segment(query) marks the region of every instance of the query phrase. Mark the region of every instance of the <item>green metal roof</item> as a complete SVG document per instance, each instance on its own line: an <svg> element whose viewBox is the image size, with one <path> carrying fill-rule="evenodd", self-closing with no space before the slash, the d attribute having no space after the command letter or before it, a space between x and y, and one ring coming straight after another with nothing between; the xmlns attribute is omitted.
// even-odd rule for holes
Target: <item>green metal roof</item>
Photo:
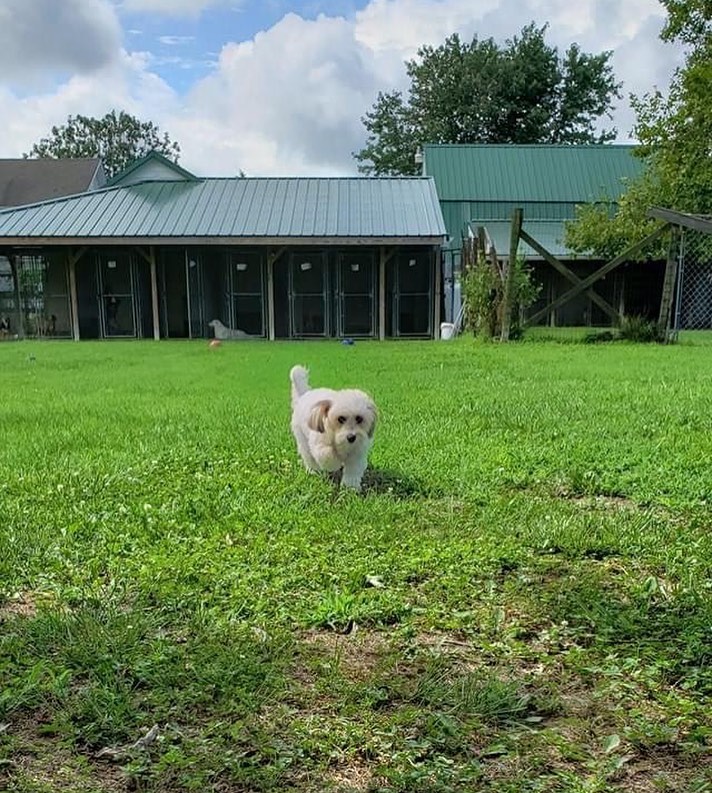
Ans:
<svg viewBox="0 0 712 793"><path fill-rule="evenodd" d="M137 175L141 170L152 164L161 166L174 174L177 180L184 179L182 180L194 181L198 179L195 175L184 169L176 163L157 152L151 151L146 155L138 159L133 162L123 170L119 172L107 181L106 186L115 186L124 183L130 178ZM135 182L142 181L139 179L131 179Z"/></svg>
<svg viewBox="0 0 712 793"><path fill-rule="evenodd" d="M558 258L574 258L574 253L564 245L565 221L528 221L524 220L522 228L554 256ZM499 257L508 257L511 234L511 221L497 220L483 223ZM541 260L542 256L522 240L520 240L518 252L529 260Z"/></svg>
<svg viewBox="0 0 712 793"><path fill-rule="evenodd" d="M633 155L635 146L602 144L596 145L514 145L510 144L454 145L427 144L424 148L424 173L434 176L440 201L519 202L543 202L584 203L603 199L616 200L624 189L625 181L638 176L644 164Z"/></svg>
<svg viewBox="0 0 712 793"><path fill-rule="evenodd" d="M87 243L131 238L157 242L179 238L245 241L336 239L355 241L391 240L440 242L446 231L433 179L423 177L382 178L361 177L357 178L238 178L189 181L149 182L115 187L0 212L0 241L63 243L80 240Z"/></svg>

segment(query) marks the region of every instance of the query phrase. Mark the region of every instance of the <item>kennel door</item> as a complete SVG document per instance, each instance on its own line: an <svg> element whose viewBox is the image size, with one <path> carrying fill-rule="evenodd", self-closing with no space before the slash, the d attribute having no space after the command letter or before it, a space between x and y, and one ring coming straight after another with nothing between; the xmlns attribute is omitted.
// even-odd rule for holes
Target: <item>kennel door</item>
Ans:
<svg viewBox="0 0 712 793"><path fill-rule="evenodd" d="M265 282L265 266L262 254L248 251L234 251L229 255L230 275L230 327L256 337L264 337L266 332L265 323L265 299L266 295Z"/></svg>
<svg viewBox="0 0 712 793"><path fill-rule="evenodd" d="M323 337L327 335L328 322L327 307L327 281L326 258L322 252L308 252L293 253L290 258L290 324L292 337Z"/></svg>
<svg viewBox="0 0 712 793"><path fill-rule="evenodd" d="M102 336L109 338L134 338L137 334L135 285L133 268L130 254L124 251L106 252L98 253L98 264L97 269Z"/></svg>
<svg viewBox="0 0 712 793"><path fill-rule="evenodd" d="M189 338L200 338L205 336L206 319L204 315L204 304L203 271L201 259L198 250L187 250L185 258L185 275L187 298L188 330Z"/></svg>
<svg viewBox="0 0 712 793"><path fill-rule="evenodd" d="M432 335L433 277L433 264L430 252L426 250L420 251L404 251L399 254L396 272L396 290L394 304L394 325L397 336L420 336L424 337Z"/></svg>
<svg viewBox="0 0 712 793"><path fill-rule="evenodd" d="M376 266L373 252L365 250L360 252L344 252L339 255L338 272L338 298L337 331L339 336L374 336L376 318L375 301L376 295L375 280Z"/></svg>

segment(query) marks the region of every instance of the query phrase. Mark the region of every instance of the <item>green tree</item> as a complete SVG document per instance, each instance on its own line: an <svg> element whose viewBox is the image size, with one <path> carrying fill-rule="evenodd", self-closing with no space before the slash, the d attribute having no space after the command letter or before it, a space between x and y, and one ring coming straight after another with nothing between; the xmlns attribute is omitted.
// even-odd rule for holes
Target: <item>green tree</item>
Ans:
<svg viewBox="0 0 712 793"><path fill-rule="evenodd" d="M380 93L372 109L361 119L368 134L365 147L354 155L362 172L376 174L410 174L419 171L413 158L420 144L427 143L586 143L611 141L617 133L614 129L596 131L600 117L610 114L613 100L620 96L610 63L610 51L595 55L584 53L573 43L563 56L545 41L546 26L539 28L532 23L502 46L491 39L463 42L457 34L450 36L440 47L422 46L415 58L405 65L411 82L407 99L399 92Z"/></svg>
<svg viewBox="0 0 712 793"><path fill-rule="evenodd" d="M156 151L174 162L178 162L180 151L178 143L171 141L166 133L161 134L159 128L152 122L144 122L126 112L113 110L102 118L96 118L79 115L69 116L66 124L52 127L51 134L33 145L30 151L23 156L27 158L58 158L101 157L106 172L110 177L121 171L133 162L152 151Z"/></svg>
<svg viewBox="0 0 712 793"><path fill-rule="evenodd" d="M637 118L634 133L640 144L636 154L643 159L644 168L640 177L629 184L616 207L604 202L578 207L576 220L567 225L566 242L573 250L610 258L629 245L638 241L657 224L646 217L651 206L661 206L685 212L706 214L712 211L712 114L709 109L712 105L712 2L708 0L661 0L668 10L668 18L661 34L662 40L684 42L688 47L684 65L675 72L666 96L657 91L631 99ZM660 242L652 249L640 252L639 258L663 255Z"/></svg>
<svg viewBox="0 0 712 793"><path fill-rule="evenodd" d="M678 40L699 48L705 46L709 47L712 30L712 2L708 0L659 0L668 12L668 18L661 35L662 39L668 41Z"/></svg>

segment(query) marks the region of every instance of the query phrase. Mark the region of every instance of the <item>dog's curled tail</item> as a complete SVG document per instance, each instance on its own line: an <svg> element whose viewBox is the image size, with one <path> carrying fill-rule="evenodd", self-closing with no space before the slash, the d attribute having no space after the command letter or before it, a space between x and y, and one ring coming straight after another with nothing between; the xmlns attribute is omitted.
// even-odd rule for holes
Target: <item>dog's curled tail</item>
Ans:
<svg viewBox="0 0 712 793"><path fill-rule="evenodd" d="M308 370L304 367L299 365L293 367L290 372L290 378L292 386L292 403L295 404L298 399L310 389L308 378Z"/></svg>

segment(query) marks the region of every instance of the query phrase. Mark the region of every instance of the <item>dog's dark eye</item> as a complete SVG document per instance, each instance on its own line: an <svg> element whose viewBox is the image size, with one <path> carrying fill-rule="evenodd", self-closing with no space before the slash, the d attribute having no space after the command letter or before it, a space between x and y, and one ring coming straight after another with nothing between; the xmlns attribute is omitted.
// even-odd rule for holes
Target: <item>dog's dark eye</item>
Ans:
<svg viewBox="0 0 712 793"><path fill-rule="evenodd" d="M338 419L337 418L339 424L344 424L346 421L346 417L344 416L339 416Z"/></svg>
<svg viewBox="0 0 712 793"><path fill-rule="evenodd" d="M355 417L355 420L357 424L361 424L363 421L363 417L359 415Z"/></svg>

